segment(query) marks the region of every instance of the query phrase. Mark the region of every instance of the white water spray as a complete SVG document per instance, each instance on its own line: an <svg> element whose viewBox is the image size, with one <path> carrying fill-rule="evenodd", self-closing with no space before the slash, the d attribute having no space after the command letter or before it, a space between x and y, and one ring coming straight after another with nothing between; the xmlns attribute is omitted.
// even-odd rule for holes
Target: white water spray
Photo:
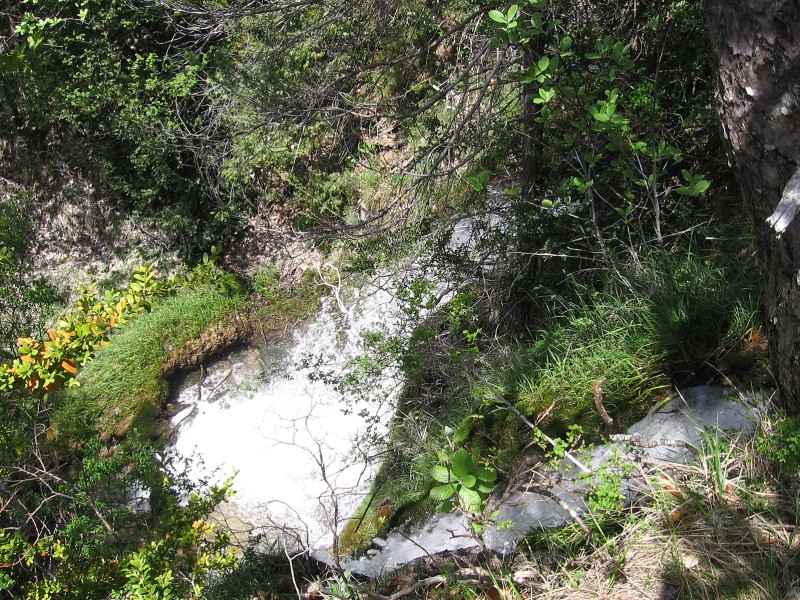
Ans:
<svg viewBox="0 0 800 600"><path fill-rule="evenodd" d="M400 370L389 366L368 394L344 395L337 384L349 363L363 351L362 333L373 330L400 329L393 296L373 284L350 294L348 311L342 298L327 298L318 316L309 325L291 334L290 347L279 360L281 372L250 390L247 386L234 386L222 395L214 393L223 378L237 380L236 373L249 371L242 357L207 377L199 391L196 383L181 390L176 402L187 407L172 419L177 431L174 447L180 455L200 459L184 464L191 478L199 482L202 478L223 479L235 473L233 487L237 492L222 512L234 524L290 533L295 542L309 548L328 546L344 520L352 514L367 491L377 465L381 445L374 443L385 435L402 382Z"/></svg>

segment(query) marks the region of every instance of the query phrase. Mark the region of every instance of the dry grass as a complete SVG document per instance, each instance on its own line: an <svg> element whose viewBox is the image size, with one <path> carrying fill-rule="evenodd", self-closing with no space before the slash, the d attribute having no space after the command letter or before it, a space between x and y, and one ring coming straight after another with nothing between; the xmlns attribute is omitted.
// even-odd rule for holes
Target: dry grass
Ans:
<svg viewBox="0 0 800 600"><path fill-rule="evenodd" d="M543 535L525 553L528 563L517 563L516 571L539 575L526 586L518 586L520 598L584 600L591 598L658 600L738 598L750 600L783 598L798 581L800 533L797 528L796 487L776 480L754 449L753 436L713 441L696 463L690 466L658 469L650 478L651 498L620 521L622 530L610 537L597 536L579 545L577 552L569 553L577 545L565 543L566 530Z"/></svg>

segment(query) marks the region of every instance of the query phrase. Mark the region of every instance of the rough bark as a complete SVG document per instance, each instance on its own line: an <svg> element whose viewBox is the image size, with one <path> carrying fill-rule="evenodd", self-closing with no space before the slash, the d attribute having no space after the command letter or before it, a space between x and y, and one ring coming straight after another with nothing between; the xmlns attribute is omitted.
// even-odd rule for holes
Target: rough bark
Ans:
<svg viewBox="0 0 800 600"><path fill-rule="evenodd" d="M712 66L716 74L718 108L724 133L730 143L730 159L736 173L746 208L753 222L758 255L765 283L764 301L771 360L782 402L793 414L800 414L800 216L794 217L800 203L800 42L800 0L703 0L709 27Z"/></svg>

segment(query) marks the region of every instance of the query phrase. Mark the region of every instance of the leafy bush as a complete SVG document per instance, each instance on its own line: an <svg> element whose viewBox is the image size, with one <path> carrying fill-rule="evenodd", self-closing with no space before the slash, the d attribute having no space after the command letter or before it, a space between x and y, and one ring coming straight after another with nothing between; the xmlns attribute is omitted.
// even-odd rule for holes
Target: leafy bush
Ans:
<svg viewBox="0 0 800 600"><path fill-rule="evenodd" d="M33 209L31 195L20 193L0 198L0 360L9 359L16 355L16 338L26 336L37 337L43 334L47 322L55 308L65 301L64 293L44 278L34 276L28 259L32 238L33 226L30 214Z"/></svg>
<svg viewBox="0 0 800 600"><path fill-rule="evenodd" d="M478 513L482 508L486 497L492 492L497 476L496 470L490 466L482 465L476 453L470 453L464 448L459 448L452 456L442 455L443 463L433 468L430 475L434 480L442 485L435 486L430 491L430 497L439 502L439 510L446 513L451 511L455 506L459 506L466 514Z"/></svg>
<svg viewBox="0 0 800 600"><path fill-rule="evenodd" d="M80 600L88 598L183 598L200 596L208 572L228 569L236 564L228 534L215 531L208 520L213 510L229 496L230 482L217 486L196 486L174 472L170 456L161 453L145 438L133 437L114 450L105 446L96 439L82 440L79 458L73 458L74 477L68 480L50 472L39 473L39 479L29 481L50 488L45 494L34 485L27 489L16 488L17 494L29 501L37 501L39 507L34 515L27 514L23 505L5 506L1 514L7 527L0 531L0 558L4 565L0 588L13 597L26 599L57 598ZM147 504L131 499L132 488L146 491ZM39 526L35 534L14 526L26 520Z"/></svg>
<svg viewBox="0 0 800 600"><path fill-rule="evenodd" d="M800 469L800 416L794 416L776 421L774 430L768 434L757 438L758 450L770 459L775 461L787 474L797 474Z"/></svg>

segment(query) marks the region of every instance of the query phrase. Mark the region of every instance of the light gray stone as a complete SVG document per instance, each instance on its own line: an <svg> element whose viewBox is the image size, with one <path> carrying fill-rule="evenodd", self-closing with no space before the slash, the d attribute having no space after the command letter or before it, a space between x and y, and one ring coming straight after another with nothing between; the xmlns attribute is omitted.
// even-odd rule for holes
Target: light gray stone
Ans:
<svg viewBox="0 0 800 600"><path fill-rule="evenodd" d="M625 465L642 465L642 459L679 463L685 463L693 459L694 449L703 445L704 435L719 435L723 432L753 431L765 404L762 396L740 396L733 389L719 386L702 386L685 389L675 394L668 402L628 429L627 434L638 438L638 445L625 442L613 442L576 455L577 460L590 470L585 472L565 458L554 468L542 472L523 489L512 493L500 506L498 515L483 535L483 543L493 551L504 554L513 552L519 539L531 531L561 527L571 522L574 515L585 516L588 509L588 495L601 469L618 469L620 474L625 473L621 491L630 502L640 495L642 481L624 470ZM480 544L473 536L467 519L463 514L455 512L448 515L436 515L423 525L406 532L392 532L378 551L365 558L343 561L341 565L361 574L373 576L381 575L415 559L430 554L476 546ZM668 445L676 442L682 446Z"/></svg>

